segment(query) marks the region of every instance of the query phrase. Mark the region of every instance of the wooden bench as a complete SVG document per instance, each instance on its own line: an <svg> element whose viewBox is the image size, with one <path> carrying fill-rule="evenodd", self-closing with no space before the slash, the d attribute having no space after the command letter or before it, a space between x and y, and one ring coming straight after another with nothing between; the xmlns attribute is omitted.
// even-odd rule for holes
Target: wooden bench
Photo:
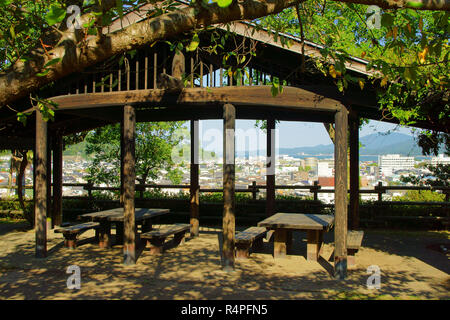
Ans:
<svg viewBox="0 0 450 320"><path fill-rule="evenodd" d="M77 248L76 247L77 237L84 232L91 229L97 229L100 225L100 223L96 222L89 222L85 223L67 226L57 228L54 232L57 233L62 233L65 239L65 247L73 249Z"/></svg>
<svg viewBox="0 0 450 320"><path fill-rule="evenodd" d="M250 249L257 249L262 247L263 243L263 238L266 236L267 230L265 227L251 227L239 233L235 236L236 254L236 259L245 259L249 257L250 253Z"/></svg>
<svg viewBox="0 0 450 320"><path fill-rule="evenodd" d="M349 230L347 234L347 267L351 267L356 265L355 255L361 246L364 233L363 231Z"/></svg>
<svg viewBox="0 0 450 320"><path fill-rule="evenodd" d="M151 231L143 233L140 236L141 239L146 239L149 245L150 249L150 254L161 254L164 250L163 246L166 239L169 235L174 235L174 241L176 246L184 242L185 233L190 231L190 224L174 224L172 225L163 225L158 229L154 229Z"/></svg>

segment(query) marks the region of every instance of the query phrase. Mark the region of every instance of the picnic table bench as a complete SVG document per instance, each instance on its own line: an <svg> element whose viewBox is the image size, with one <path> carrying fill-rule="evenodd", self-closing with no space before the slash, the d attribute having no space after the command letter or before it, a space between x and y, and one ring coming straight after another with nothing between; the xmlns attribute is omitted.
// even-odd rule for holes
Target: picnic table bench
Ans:
<svg viewBox="0 0 450 320"><path fill-rule="evenodd" d="M79 224L60 227L59 227L53 231L56 233L62 233L65 239L64 243L67 248L75 249L76 247L77 241L77 237L84 232L91 229L96 229L96 237L98 236L97 231L98 227L99 229L100 223L96 222L86 222L88 223L83 223Z"/></svg>
<svg viewBox="0 0 450 320"><path fill-rule="evenodd" d="M334 218L332 215L314 214L286 213L278 213L271 216L258 223L258 227L265 227L274 230L274 258L280 258L285 257L292 245L292 230L307 231L307 261L316 261L318 260L322 250L323 238L323 234L331 228L334 222Z"/></svg>
<svg viewBox="0 0 450 320"><path fill-rule="evenodd" d="M185 233L190 230L190 224L174 224L172 225L162 225L159 229L155 229L151 231L141 234L141 239L147 239L150 249L150 254L159 254L163 253L164 249L164 244L167 237L174 234L174 241L176 246L184 242Z"/></svg>
<svg viewBox="0 0 450 320"><path fill-rule="evenodd" d="M250 249L254 249L261 248L263 244L263 238L266 236L267 230L265 227L251 227L236 234L235 238L236 252L236 259L245 259L249 257L250 253Z"/></svg>
<svg viewBox="0 0 450 320"><path fill-rule="evenodd" d="M116 208L112 209L80 215L80 218L89 219L100 224L98 231L99 246L104 248L111 246L111 225L113 222L116 226L116 244L119 244L123 242L124 214L124 208ZM135 208L135 216L136 232L138 224L142 226L142 233L149 232L152 228L152 219L161 215L169 213L169 209L168 209Z"/></svg>
<svg viewBox="0 0 450 320"><path fill-rule="evenodd" d="M350 268L351 267L356 265L356 262L355 255L361 246L364 233L363 231L349 230L347 234L347 264Z"/></svg>

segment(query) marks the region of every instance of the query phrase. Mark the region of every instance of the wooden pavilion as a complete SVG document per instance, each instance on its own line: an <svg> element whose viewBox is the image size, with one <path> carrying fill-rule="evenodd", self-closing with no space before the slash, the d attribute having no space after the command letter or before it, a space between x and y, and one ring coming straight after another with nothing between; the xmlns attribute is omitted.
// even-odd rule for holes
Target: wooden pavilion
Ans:
<svg viewBox="0 0 450 320"><path fill-rule="evenodd" d="M223 256L226 266L234 266L234 239L235 235L234 194L235 164L234 130L236 119L254 119L267 120L267 167L271 166L270 160L274 161L274 132L276 120L321 122L335 125L335 266L338 278L344 278L346 273L346 238L349 215L351 228L358 229L359 179L359 117L391 122L377 105L377 87L368 81L364 89L351 85L341 94L332 79L315 68L314 59L319 56L322 46L305 41L304 48L305 70L301 69L302 43L300 39L281 33L276 39L267 31L246 22L236 22L231 25L232 36L226 38L227 28L222 26L200 33L201 46L210 44L212 37L223 38L224 52L235 50L237 42L246 56L245 62L230 58L225 65L222 54L201 50L185 53L171 51L168 43L160 43L140 49L123 63L117 58L111 59L89 69L74 73L40 90L38 94L57 103L54 120L46 122L40 112L33 112L29 99L17 101L13 109L31 113L26 126L19 122L14 112L4 110L0 116L0 149L34 150L35 172L34 193L35 207L36 257L46 257L46 218L50 211L54 226L62 223L62 170L63 136L120 122L122 130L121 177L121 201L125 211L124 232L124 247L125 263L135 263L135 128L136 122L191 120L191 152L190 211L191 234L196 237L199 232L199 198L198 121L204 119L223 119L224 126L223 217ZM353 57L347 67L351 76L366 79L371 75L366 70L367 61ZM275 214L275 172L267 174L267 215ZM142 19L136 12L130 12L104 32L111 32ZM287 83L282 93L273 98L270 83L275 79ZM348 143L350 148L350 214L348 214L347 193L347 153ZM231 66L232 70L240 68L242 76L237 78L226 70ZM420 121L417 126L430 129L430 124Z"/></svg>

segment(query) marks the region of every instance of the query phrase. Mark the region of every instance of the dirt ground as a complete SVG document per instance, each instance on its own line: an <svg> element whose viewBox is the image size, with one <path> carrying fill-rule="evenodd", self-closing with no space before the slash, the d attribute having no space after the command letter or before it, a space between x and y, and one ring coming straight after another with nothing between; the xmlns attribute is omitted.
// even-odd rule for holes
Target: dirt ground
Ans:
<svg viewBox="0 0 450 320"><path fill-rule="evenodd" d="M80 236L80 245L76 250L64 249L62 235L48 231L48 258L37 260L34 256L34 231L25 229L23 223L2 223L0 225L0 299L204 299L418 299L450 299L450 271L449 254L437 251L443 246L450 247L449 232L402 232L366 230L363 246L356 256L358 265L348 272L348 279L344 281L334 280L332 276L332 264L329 260L333 251L332 234L326 234L323 254L318 262L305 261L306 249L306 234L295 231L293 251L284 259L274 259L272 255L273 246L272 242L265 242L262 250L252 254L248 260L237 260L235 272L222 272L220 255L221 239L220 228L202 227L199 238L187 238L186 243L172 248L169 241L167 251L161 256L151 256L147 248L141 252L136 265L127 267L122 264L122 246L115 246L111 249L101 249L89 239L94 235L92 230ZM69 265L78 265L81 271L81 289L67 289L67 280L70 275L66 272ZM369 275L366 268L376 264L381 270L381 289L368 289L366 284Z"/></svg>

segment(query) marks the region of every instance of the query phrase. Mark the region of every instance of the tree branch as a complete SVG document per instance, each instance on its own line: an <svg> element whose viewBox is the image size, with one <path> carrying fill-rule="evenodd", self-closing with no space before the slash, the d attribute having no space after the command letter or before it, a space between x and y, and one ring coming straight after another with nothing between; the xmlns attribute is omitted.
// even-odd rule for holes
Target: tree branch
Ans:
<svg viewBox="0 0 450 320"><path fill-rule="evenodd" d="M233 2L229 7L221 8L215 3L205 5L201 7L187 7L149 19L138 22L116 32L107 34L103 37L92 36L83 41L81 47L75 38L73 32L67 31L65 41L59 41L60 45L48 51L48 56L41 54L26 62L19 61L5 73L0 74L0 106L4 106L33 92L46 84L64 77L74 72L80 71L107 59L112 56L136 49L145 45L190 31L196 28L239 20L250 20L281 12L283 9L294 6L305 0L243 0ZM410 8L434 10L450 10L450 0L397 0L343 0L343 2L377 5L383 8ZM52 66L50 71L44 76L37 76L37 73L41 72L45 64L56 58L62 59L59 63Z"/></svg>

